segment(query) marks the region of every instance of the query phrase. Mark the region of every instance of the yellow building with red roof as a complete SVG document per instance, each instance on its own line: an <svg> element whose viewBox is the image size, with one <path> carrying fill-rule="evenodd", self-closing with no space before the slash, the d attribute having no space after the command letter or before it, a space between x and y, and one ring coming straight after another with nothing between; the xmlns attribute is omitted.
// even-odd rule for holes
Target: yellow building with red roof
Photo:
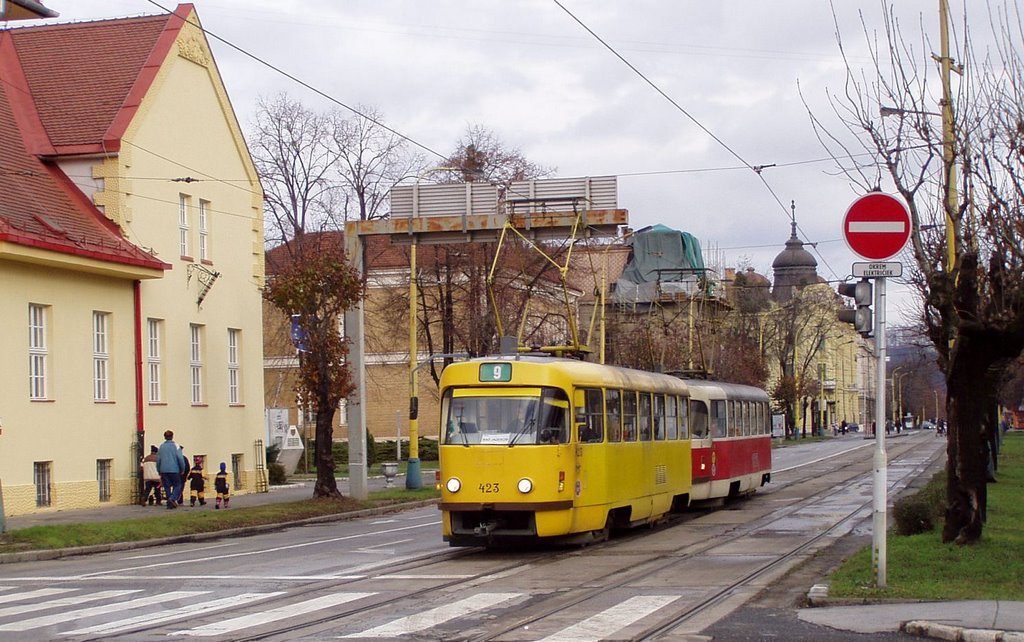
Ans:
<svg viewBox="0 0 1024 642"><path fill-rule="evenodd" d="M225 461L238 491L255 489L264 433L261 289L263 282L262 188L194 7L182 3L172 14L0 29L0 284L0 323L4 338L0 351L0 482L6 515L134 501L137 492L139 459L170 428L188 456L204 455L208 471Z"/></svg>

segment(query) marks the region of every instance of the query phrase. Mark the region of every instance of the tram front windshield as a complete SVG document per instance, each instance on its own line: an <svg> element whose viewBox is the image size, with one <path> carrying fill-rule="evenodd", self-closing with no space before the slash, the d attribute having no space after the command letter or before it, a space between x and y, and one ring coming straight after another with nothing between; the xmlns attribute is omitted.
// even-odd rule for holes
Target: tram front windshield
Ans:
<svg viewBox="0 0 1024 642"><path fill-rule="evenodd" d="M443 443L462 446L483 445L550 445L568 442L569 402L565 392L555 388L456 388L447 390L442 403Z"/></svg>

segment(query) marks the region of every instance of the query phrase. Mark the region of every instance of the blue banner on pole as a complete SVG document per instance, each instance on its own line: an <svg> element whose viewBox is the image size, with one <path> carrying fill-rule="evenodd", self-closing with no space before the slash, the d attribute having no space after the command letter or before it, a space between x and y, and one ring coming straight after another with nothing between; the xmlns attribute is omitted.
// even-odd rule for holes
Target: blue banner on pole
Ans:
<svg viewBox="0 0 1024 642"><path fill-rule="evenodd" d="M307 352L306 342L307 336L305 329L300 324L300 315L294 313L291 317L291 340L296 349L301 352Z"/></svg>

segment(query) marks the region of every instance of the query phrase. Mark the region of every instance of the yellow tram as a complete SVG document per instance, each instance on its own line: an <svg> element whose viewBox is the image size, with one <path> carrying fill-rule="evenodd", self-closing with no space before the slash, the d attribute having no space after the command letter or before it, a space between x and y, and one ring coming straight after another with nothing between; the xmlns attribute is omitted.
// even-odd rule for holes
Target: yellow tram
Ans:
<svg viewBox="0 0 1024 642"><path fill-rule="evenodd" d="M688 382L672 376L543 356L521 355L477 359L448 366L441 377L440 489L444 539L453 545L480 545L543 538L569 538L580 542L605 539L611 528L651 523L688 504L691 480L691 445L687 428Z"/></svg>

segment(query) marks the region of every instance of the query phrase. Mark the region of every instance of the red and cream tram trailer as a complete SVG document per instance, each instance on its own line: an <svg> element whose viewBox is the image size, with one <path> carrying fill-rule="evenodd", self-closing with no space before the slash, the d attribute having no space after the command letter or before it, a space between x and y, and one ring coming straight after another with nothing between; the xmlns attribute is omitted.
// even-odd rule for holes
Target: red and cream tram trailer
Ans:
<svg viewBox="0 0 1024 642"><path fill-rule="evenodd" d="M691 500L695 501L739 496L753 492L760 486L770 481L771 461L771 416L769 399L765 391L755 387L702 380L689 380L692 457Z"/></svg>
<svg viewBox="0 0 1024 642"><path fill-rule="evenodd" d="M744 402L754 401L757 390L547 356L519 355L476 359L447 366L441 377L440 484L443 538L453 545L484 545L521 540L567 538L582 541L604 539L612 528L651 523L690 504L695 464L691 451L707 448L706 465L713 469L708 480L699 475L702 499L746 492L755 473L764 482L770 467L769 433L760 429L765 447L754 460L763 468L757 473L721 460L754 445L753 415L732 441L751 441L751 445L730 442L727 414L723 436L717 439L710 420L721 408L728 414L730 395L745 394ZM692 441L690 425L705 426ZM740 404L737 417L742 418L745 406Z"/></svg>

